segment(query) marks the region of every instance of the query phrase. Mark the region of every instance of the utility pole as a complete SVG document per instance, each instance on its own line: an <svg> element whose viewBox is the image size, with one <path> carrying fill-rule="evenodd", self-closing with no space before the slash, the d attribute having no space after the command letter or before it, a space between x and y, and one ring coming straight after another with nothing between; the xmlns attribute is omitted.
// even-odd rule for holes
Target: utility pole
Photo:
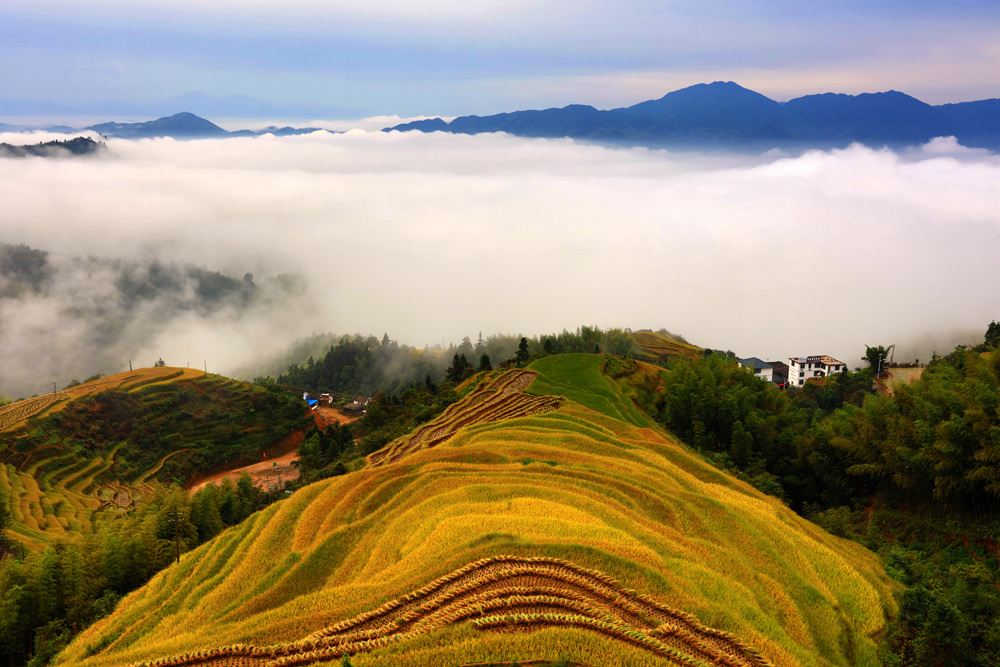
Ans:
<svg viewBox="0 0 1000 667"><path fill-rule="evenodd" d="M133 371L132 364L132 360L129 360L129 367L131 373Z"/></svg>
<svg viewBox="0 0 1000 667"><path fill-rule="evenodd" d="M57 393L56 383L54 381L53 386L53 394Z"/></svg>

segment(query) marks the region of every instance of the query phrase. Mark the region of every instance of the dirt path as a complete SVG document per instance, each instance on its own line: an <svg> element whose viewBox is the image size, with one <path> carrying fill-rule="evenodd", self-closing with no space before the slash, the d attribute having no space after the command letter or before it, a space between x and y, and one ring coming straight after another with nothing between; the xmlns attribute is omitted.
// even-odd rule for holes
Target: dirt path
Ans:
<svg viewBox="0 0 1000 667"><path fill-rule="evenodd" d="M327 407L320 407L312 411L314 419L318 427L324 430L333 423L348 424L358 420L360 416L348 416L333 408Z"/></svg>
<svg viewBox="0 0 1000 667"><path fill-rule="evenodd" d="M244 471L248 473L255 486L266 489L279 487L279 481L286 482L299 478L299 469L290 463L297 458L297 452L291 452L277 458L265 459L257 463L220 473L199 481L188 490L193 493L210 483L221 483L223 479L229 478L235 483Z"/></svg>
<svg viewBox="0 0 1000 667"><path fill-rule="evenodd" d="M279 487L281 483L299 478L299 469L291 464L297 457L297 446L302 437L301 434L294 444L290 441L284 445L296 447L291 451L272 458L266 458L257 463L221 472L199 480L188 489L192 494L210 483L220 483L227 477L235 483L244 471L248 473L255 486L266 490ZM321 407L311 412L317 427L324 430L333 423L348 424L356 421L359 417L350 417L333 408Z"/></svg>

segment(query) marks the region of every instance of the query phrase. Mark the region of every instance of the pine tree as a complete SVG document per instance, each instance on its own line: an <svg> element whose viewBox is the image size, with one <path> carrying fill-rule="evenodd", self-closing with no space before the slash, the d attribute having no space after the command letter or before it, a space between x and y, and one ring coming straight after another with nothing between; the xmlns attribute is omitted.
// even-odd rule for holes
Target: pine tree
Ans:
<svg viewBox="0 0 1000 667"><path fill-rule="evenodd" d="M528 349L528 342L526 337L521 337L518 349L515 358L515 360L518 365L522 365L528 362L530 357Z"/></svg>
<svg viewBox="0 0 1000 667"><path fill-rule="evenodd" d="M480 358L478 372L487 372L493 370L492 366L491 361L488 354L483 353Z"/></svg>

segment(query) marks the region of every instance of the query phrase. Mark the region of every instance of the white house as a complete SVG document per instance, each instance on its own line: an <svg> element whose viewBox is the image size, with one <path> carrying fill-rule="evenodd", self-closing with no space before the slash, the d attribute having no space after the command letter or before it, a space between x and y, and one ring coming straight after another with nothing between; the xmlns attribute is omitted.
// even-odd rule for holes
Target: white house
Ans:
<svg viewBox="0 0 1000 667"><path fill-rule="evenodd" d="M755 375L769 382L773 382L773 365L755 357L749 357L751 358L739 359L738 364L742 367L750 368Z"/></svg>
<svg viewBox="0 0 1000 667"><path fill-rule="evenodd" d="M801 387L808 378L823 377L846 370L846 364L826 355L815 355L817 356L797 357L789 358L789 373L788 382L789 386Z"/></svg>

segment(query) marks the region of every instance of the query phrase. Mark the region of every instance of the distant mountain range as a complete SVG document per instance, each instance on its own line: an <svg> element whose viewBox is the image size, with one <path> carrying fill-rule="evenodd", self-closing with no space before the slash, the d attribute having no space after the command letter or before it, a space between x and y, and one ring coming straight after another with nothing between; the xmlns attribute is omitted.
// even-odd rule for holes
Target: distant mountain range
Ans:
<svg viewBox="0 0 1000 667"><path fill-rule="evenodd" d="M805 96L781 103L728 81L688 87L632 106L604 111L584 105L483 116L462 116L448 122L438 118L401 124L387 130L475 134L487 132L505 132L521 137L565 138L652 146L769 148L779 146L841 146L856 142L872 145L902 146L923 143L937 136L955 136L964 146L1000 149L1000 99L932 106L897 91L852 96L832 93Z"/></svg>
<svg viewBox="0 0 1000 667"><path fill-rule="evenodd" d="M248 130L228 131L203 118L188 112L182 112L173 115L146 122L132 123L109 122L90 126L83 129L97 132L106 137L133 139L160 137L166 136L185 139L198 138L212 138L250 136L258 136L269 133L278 136L305 134L320 131L321 128L268 127L261 130Z"/></svg>
<svg viewBox="0 0 1000 667"><path fill-rule="evenodd" d="M565 137L588 141L662 147L766 150L772 148L831 148L858 142L873 146L899 147L924 143L937 136L955 136L962 145L1000 151L1000 98L963 103L932 106L898 91L853 95L827 93L800 97L782 104L729 81L688 87L629 107L605 110L578 104L543 110L526 110L487 116L462 116L448 122L440 118L405 123L383 130L464 133L504 132L521 137L550 138ZM106 137L133 139L156 137L195 138L257 136L268 133L280 136L311 133L321 128L270 127L259 130L228 131L193 113L184 112L145 122L109 122L85 127ZM0 124L0 131L19 131L27 127ZM45 128L53 131L72 132L80 130L63 126Z"/></svg>
<svg viewBox="0 0 1000 667"><path fill-rule="evenodd" d="M107 122L80 128L64 126L33 126L0 124L0 132L20 132L39 129L52 132L73 133L84 131L94 131L108 138L136 139L162 137L170 137L182 139L258 136L265 134L272 134L279 136L306 134L322 130L322 128L309 127L299 128L289 126L281 127L271 126L258 130L246 130L228 131L209 121L190 112L183 112L153 120L144 122Z"/></svg>

